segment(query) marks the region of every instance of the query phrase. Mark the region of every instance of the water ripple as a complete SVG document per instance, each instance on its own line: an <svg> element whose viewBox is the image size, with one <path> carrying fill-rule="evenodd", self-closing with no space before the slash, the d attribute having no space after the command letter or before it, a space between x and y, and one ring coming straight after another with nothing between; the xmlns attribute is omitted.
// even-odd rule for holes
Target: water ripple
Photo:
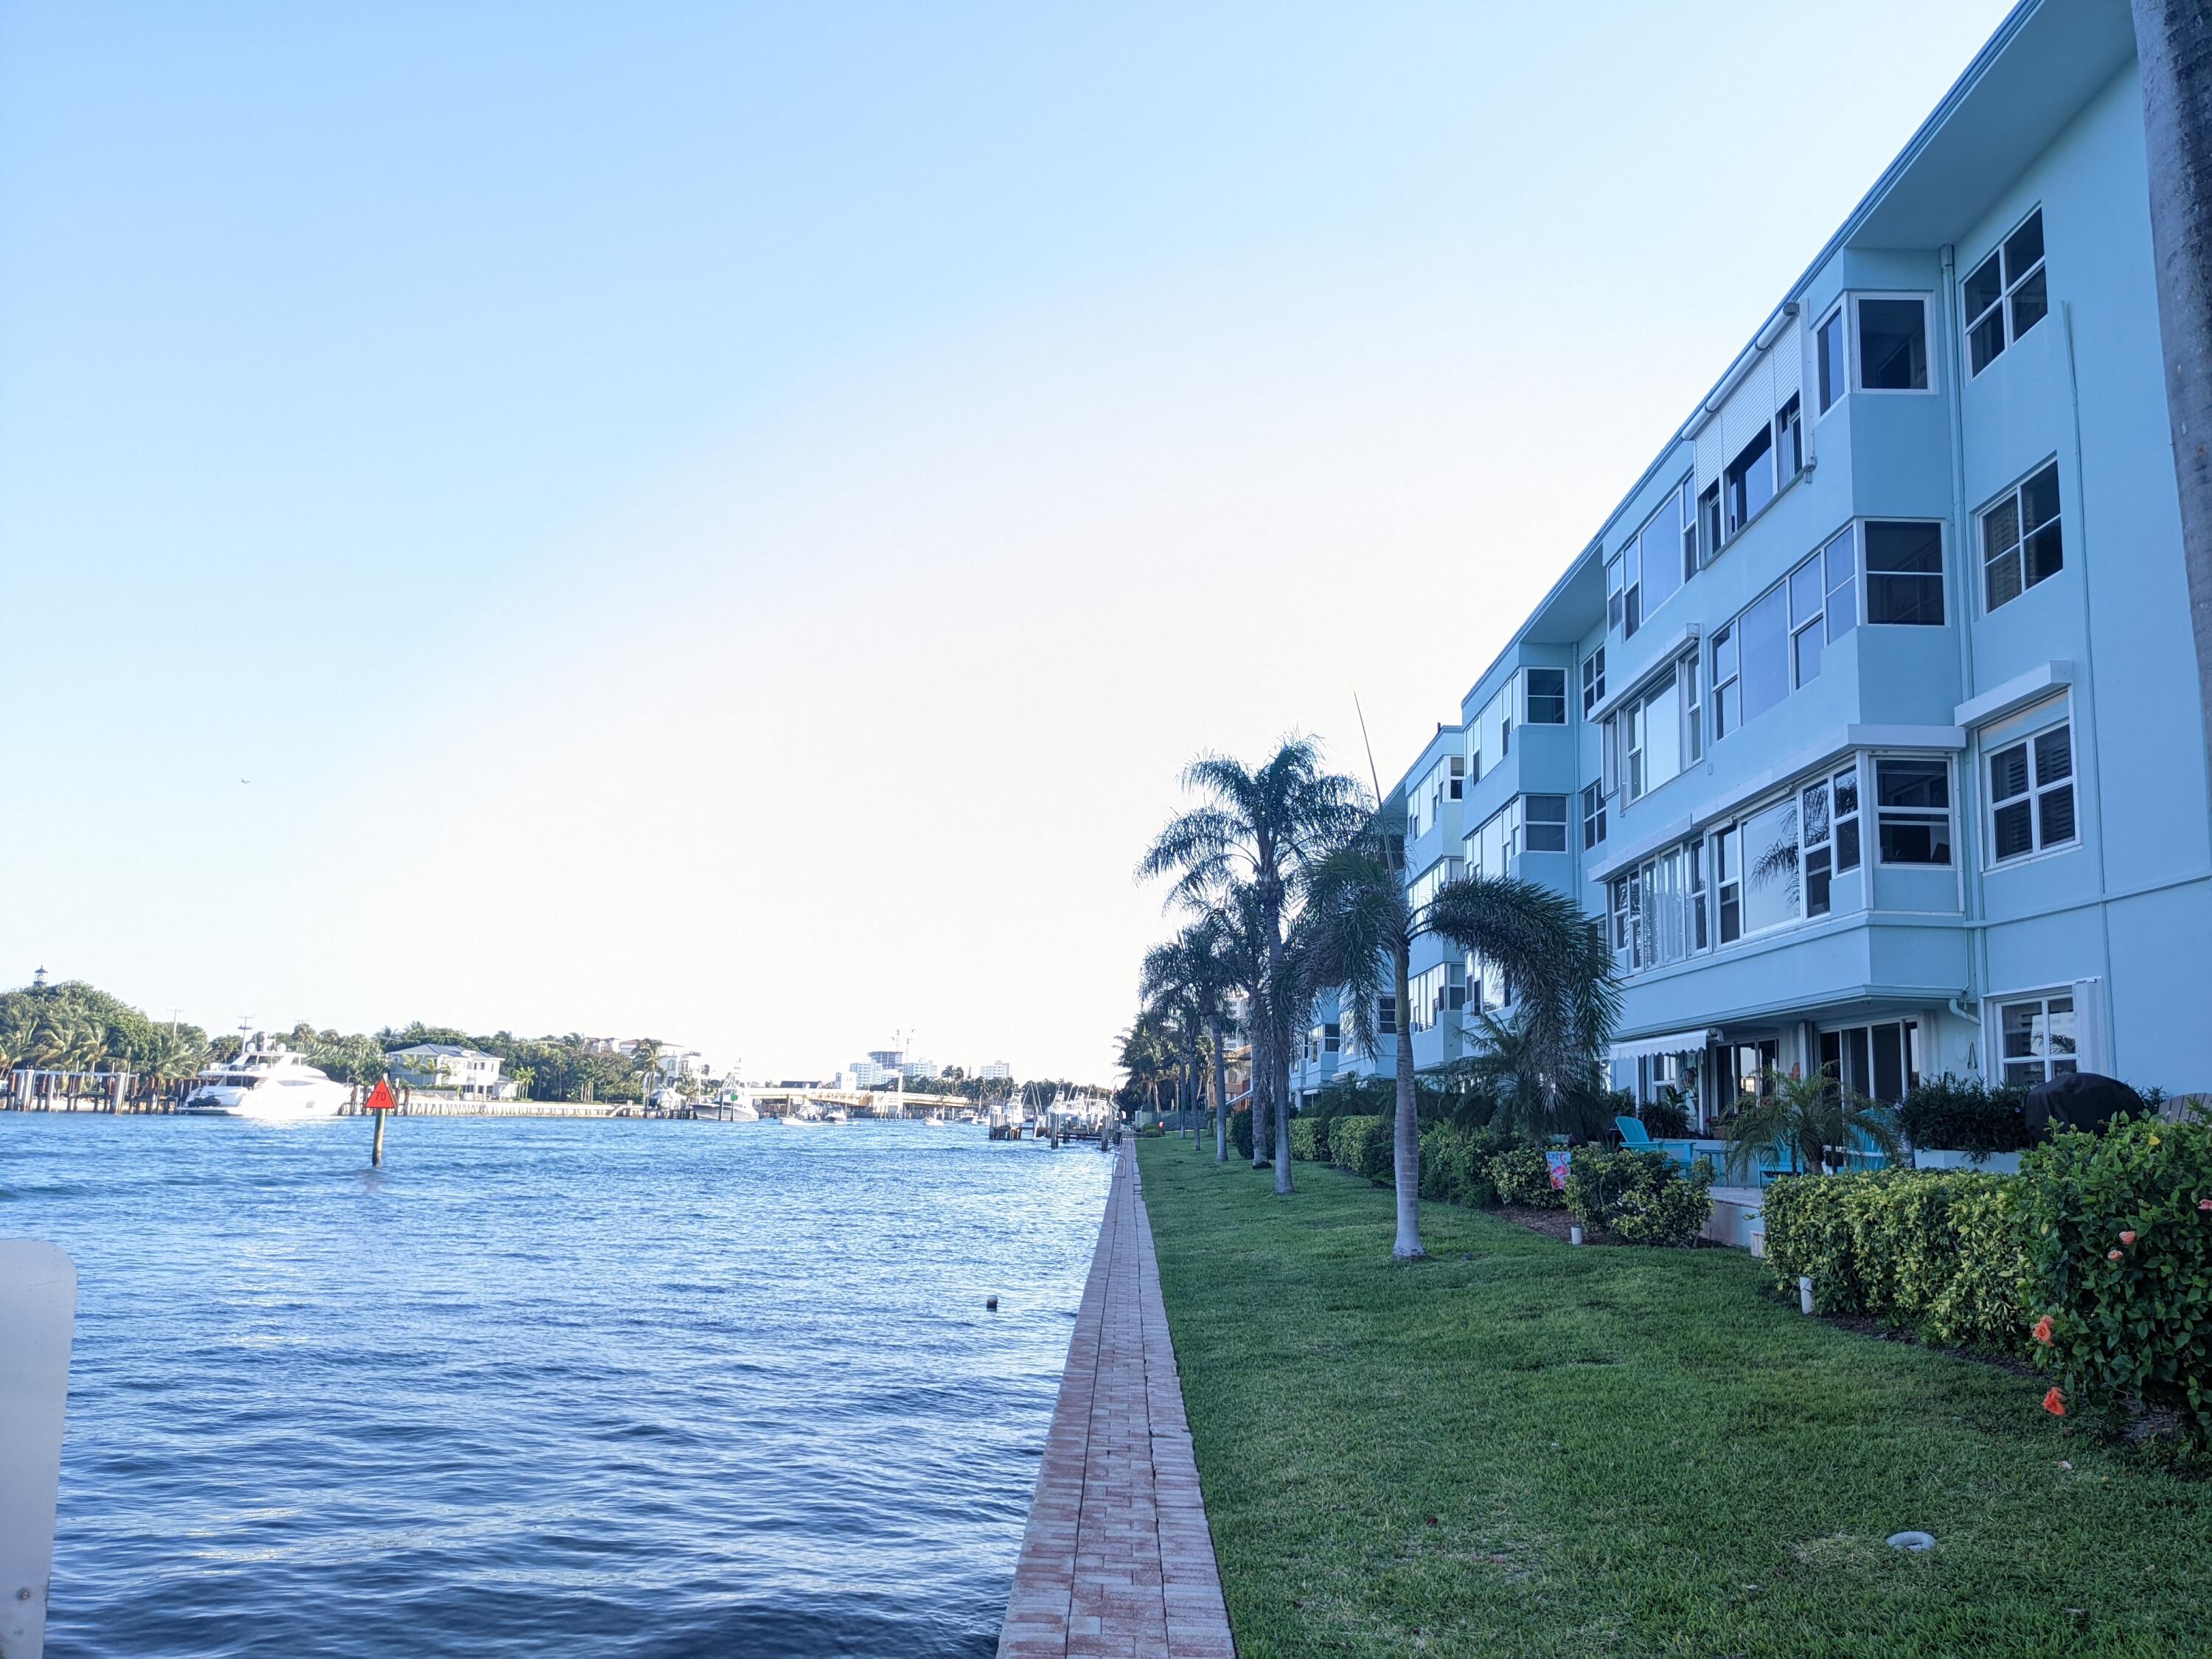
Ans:
<svg viewBox="0 0 2212 1659"><path fill-rule="evenodd" d="M754 1125L409 1119L392 1125L388 1168L364 1172L364 1124L301 1126L0 1115L0 1208L8 1232L50 1238L76 1257L82 1285L47 1652L55 1657L471 1656L545 1650L623 1656L986 1656L992 1651L1108 1173L1097 1154L986 1142L979 1131L868 1125L802 1133Z"/></svg>

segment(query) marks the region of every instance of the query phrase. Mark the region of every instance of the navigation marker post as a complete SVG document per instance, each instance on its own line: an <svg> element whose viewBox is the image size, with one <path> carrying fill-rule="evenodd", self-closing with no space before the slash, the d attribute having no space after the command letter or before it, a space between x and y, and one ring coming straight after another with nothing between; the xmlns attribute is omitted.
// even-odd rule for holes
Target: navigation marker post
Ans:
<svg viewBox="0 0 2212 1659"><path fill-rule="evenodd" d="M386 1119L397 1107L387 1078L378 1080L362 1106L362 1112L374 1115L375 1121L372 1150L372 1168L380 1168L383 1158Z"/></svg>

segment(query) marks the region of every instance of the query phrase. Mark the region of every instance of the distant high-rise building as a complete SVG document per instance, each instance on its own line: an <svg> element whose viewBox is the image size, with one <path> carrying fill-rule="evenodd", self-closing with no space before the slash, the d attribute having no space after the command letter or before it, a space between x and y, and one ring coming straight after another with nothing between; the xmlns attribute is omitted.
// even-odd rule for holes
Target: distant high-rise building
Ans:
<svg viewBox="0 0 2212 1659"><path fill-rule="evenodd" d="M981 1079L986 1081L1012 1080L1012 1072L1010 1063L1004 1061L994 1061L980 1066L975 1075Z"/></svg>

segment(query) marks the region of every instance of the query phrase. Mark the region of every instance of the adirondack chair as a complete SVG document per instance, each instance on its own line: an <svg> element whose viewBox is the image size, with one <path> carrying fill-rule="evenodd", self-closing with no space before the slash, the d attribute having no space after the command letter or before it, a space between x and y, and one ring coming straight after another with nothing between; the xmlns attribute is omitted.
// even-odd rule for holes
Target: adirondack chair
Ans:
<svg viewBox="0 0 2212 1659"><path fill-rule="evenodd" d="M1634 1116L1615 1115L1613 1121L1625 1149L1656 1150L1643 1121Z"/></svg>

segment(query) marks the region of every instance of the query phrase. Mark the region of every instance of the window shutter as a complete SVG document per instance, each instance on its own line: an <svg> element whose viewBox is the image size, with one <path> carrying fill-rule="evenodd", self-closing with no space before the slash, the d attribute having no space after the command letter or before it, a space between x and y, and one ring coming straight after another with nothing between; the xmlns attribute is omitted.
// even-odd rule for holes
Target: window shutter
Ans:
<svg viewBox="0 0 2212 1659"><path fill-rule="evenodd" d="M2111 1076L2110 1045L2106 1018L2103 979L2093 976L2072 981L2075 1017L2077 1070Z"/></svg>
<svg viewBox="0 0 2212 1659"><path fill-rule="evenodd" d="M1771 402L1777 410L1793 396L1800 394L1802 386L1805 343L1802 317L1790 319L1768 353L1772 372ZM1813 411L1800 410L1807 427L1811 426Z"/></svg>
<svg viewBox="0 0 2212 1659"><path fill-rule="evenodd" d="M1723 405L1717 423L1721 429L1721 465L1724 467L1763 429L1771 424L1776 406L1773 367L1775 353L1771 350L1753 366Z"/></svg>

